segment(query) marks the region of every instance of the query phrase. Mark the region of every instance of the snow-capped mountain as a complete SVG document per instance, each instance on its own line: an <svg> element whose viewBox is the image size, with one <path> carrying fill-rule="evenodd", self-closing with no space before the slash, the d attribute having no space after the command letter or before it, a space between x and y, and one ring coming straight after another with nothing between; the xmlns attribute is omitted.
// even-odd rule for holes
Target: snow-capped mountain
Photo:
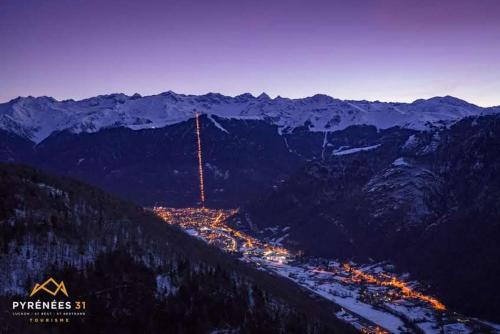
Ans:
<svg viewBox="0 0 500 334"><path fill-rule="evenodd" d="M58 101L50 97L20 97L0 105L0 128L20 135L36 143L41 142L55 131L69 130L74 133L87 132L96 132L103 128L118 127L126 127L134 130L156 128L188 120L193 117L195 111L228 119L245 119L262 120L278 126L278 132L289 132L298 127L305 126L311 131L329 132L344 129L352 125L373 125L382 130L395 126L421 130L437 124L448 124L464 117L494 112L500 108L482 108L451 96L439 97L407 103L394 103L340 100L324 95L320 95L299 99L291 99L279 97L272 99L265 94L255 97L250 94L244 94L234 97L213 93L199 96L179 94L170 91L157 95L147 96L118 94L104 95L78 101L70 100ZM208 118L217 125L213 118Z"/></svg>

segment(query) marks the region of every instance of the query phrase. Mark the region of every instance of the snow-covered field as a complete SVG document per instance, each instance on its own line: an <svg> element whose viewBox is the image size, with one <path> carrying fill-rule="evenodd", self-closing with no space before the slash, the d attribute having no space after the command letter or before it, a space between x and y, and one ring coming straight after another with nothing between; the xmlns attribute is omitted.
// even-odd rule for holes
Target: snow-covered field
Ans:
<svg viewBox="0 0 500 334"><path fill-rule="evenodd" d="M425 333L442 333L446 334L473 333L499 333L498 325L479 322L475 319L464 317L451 312L435 310L432 306L418 299L406 299L401 296L392 288L382 287L364 282L351 282L347 277L351 274L342 270L342 265L332 260L328 266L333 271L325 270L318 270L317 266L295 262L288 264L270 261L259 257L242 255L241 260L246 262L255 263L258 267L288 278L300 285L325 298L334 302L342 307L348 316L340 317L358 327L360 325L370 328L370 322L392 333L414 333L416 326ZM376 266L370 266L368 271L373 274L384 275L383 268ZM359 267L364 269L369 267Z"/></svg>

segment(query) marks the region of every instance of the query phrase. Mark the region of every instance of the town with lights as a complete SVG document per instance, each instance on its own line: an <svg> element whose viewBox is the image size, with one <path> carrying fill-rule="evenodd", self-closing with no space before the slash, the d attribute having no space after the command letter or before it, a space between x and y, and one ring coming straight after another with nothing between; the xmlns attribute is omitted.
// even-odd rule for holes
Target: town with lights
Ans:
<svg viewBox="0 0 500 334"><path fill-rule="evenodd" d="M229 210L201 208L177 208L155 207L151 210L167 223L178 227L190 235L233 255L240 260L268 273L285 277L296 283L316 298L324 298L333 302L342 308L335 316L351 324L364 333L411 333L430 329L437 330L443 329L447 332L462 333L461 329L479 330L480 333L499 333L486 323L450 312L442 302L420 291L425 290L416 281L410 281L406 275L397 275L390 263L379 263L364 265L307 257L298 252L288 250L275 241L263 240L233 228L227 221L239 212L235 209Z"/></svg>

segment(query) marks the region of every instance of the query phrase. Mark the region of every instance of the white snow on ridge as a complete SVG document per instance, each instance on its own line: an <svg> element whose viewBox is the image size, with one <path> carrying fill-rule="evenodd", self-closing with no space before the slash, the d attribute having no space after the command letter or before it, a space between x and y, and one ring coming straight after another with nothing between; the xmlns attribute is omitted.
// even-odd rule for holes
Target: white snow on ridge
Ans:
<svg viewBox="0 0 500 334"><path fill-rule="evenodd" d="M278 97L273 99L264 94L258 97L247 94L231 97L213 93L199 96L178 94L169 91L158 95L148 96L116 94L104 95L78 101L71 100L59 101L49 97L35 97L18 98L6 103L0 104L0 128L18 134L38 143L55 131L69 130L75 133L84 132L96 132L103 128L124 126L135 130L162 127L187 120L194 117L195 111L228 119L240 119L261 120L277 125L280 133L291 131L295 128L305 126L311 131L330 132L343 129L349 126L361 124L373 125L381 129L397 126L423 130L434 124L451 123L464 117L491 113L497 110L493 108L483 108L452 97L439 97L407 103L391 103L360 101L344 101L324 95L320 95L299 99L291 99ZM224 131L224 127L210 117L215 126Z"/></svg>
<svg viewBox="0 0 500 334"><path fill-rule="evenodd" d="M217 128L224 132L229 133L225 128L212 117L213 116L209 114L208 117Z"/></svg>
<svg viewBox="0 0 500 334"><path fill-rule="evenodd" d="M377 145L368 146L364 147L354 148L339 150L334 151L332 154L338 156L351 154L363 151L366 151L375 149L381 146L381 144L375 144Z"/></svg>
<svg viewBox="0 0 500 334"><path fill-rule="evenodd" d="M409 163L405 161L405 159L401 157L399 158L398 158L391 164L394 166L409 166Z"/></svg>

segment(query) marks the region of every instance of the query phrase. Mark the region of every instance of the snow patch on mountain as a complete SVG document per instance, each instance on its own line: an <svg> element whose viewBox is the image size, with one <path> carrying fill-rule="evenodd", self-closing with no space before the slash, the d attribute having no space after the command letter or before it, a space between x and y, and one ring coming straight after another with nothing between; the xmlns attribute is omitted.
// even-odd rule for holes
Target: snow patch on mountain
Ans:
<svg viewBox="0 0 500 334"><path fill-rule="evenodd" d="M375 149L381 146L381 144L377 144L375 145L374 145L363 147L356 148L344 149L335 150L332 154L333 155L338 156L351 154L363 151L367 151Z"/></svg>
<svg viewBox="0 0 500 334"><path fill-rule="evenodd" d="M212 115L208 115L208 119L212 121L212 122L217 128L226 133L229 133L225 128L212 117Z"/></svg>
<svg viewBox="0 0 500 334"><path fill-rule="evenodd" d="M401 158L396 159L392 164L394 166L408 166L410 165L405 159L401 157Z"/></svg>

